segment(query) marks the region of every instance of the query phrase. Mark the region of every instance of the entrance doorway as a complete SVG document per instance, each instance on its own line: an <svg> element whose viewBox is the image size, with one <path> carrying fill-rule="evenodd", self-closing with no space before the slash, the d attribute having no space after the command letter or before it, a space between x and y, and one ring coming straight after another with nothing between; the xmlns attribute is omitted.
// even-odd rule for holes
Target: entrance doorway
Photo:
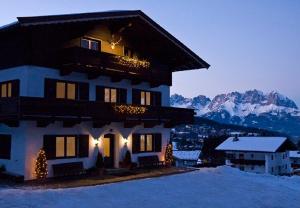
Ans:
<svg viewBox="0 0 300 208"><path fill-rule="evenodd" d="M107 168L113 168L114 166L114 145L115 135L113 134L105 134L103 140L103 148L104 166Z"/></svg>

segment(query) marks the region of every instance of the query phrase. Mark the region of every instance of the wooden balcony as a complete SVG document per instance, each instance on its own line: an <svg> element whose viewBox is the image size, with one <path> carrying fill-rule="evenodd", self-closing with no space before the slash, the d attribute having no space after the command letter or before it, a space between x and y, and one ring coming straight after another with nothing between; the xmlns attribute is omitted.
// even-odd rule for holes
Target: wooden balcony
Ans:
<svg viewBox="0 0 300 208"><path fill-rule="evenodd" d="M63 121L65 126L72 126L83 121L93 121L96 128L114 122L124 122L124 127L130 128L136 125L144 124L145 128L150 128L156 125L163 124L167 128L173 127L175 125L193 123L194 117L194 111L190 109L176 108L170 107L126 105L119 105L93 101L82 101L60 100L48 100L44 98L28 97L21 97L17 98L10 98L0 99L0 121L10 126L18 126L18 121L23 120L34 120L38 122L38 126L46 126L50 123L56 121Z"/></svg>
<svg viewBox="0 0 300 208"><path fill-rule="evenodd" d="M230 163L234 164L237 165L235 164L246 165L256 165L261 166L265 165L265 161L263 160L256 160L240 159L230 159Z"/></svg>
<svg viewBox="0 0 300 208"><path fill-rule="evenodd" d="M166 66L151 62L149 68L137 67L133 67L123 64L119 61L122 57L111 54L87 49L79 47L72 47L70 48L66 48L61 51L59 57L60 57L59 66L61 70L61 74L64 75L68 74L73 71L87 72L89 79L93 79L99 76L103 75L111 77L112 81L119 81L123 79L127 79L131 80L133 84L138 84L143 81L148 82L154 87L163 84L171 86L172 82L172 75L170 70Z"/></svg>

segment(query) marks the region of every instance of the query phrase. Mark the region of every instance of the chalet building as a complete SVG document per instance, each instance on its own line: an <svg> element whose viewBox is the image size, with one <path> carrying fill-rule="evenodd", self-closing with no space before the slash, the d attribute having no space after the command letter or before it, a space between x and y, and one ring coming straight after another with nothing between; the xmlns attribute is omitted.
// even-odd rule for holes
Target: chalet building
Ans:
<svg viewBox="0 0 300 208"><path fill-rule="evenodd" d="M288 149L289 150L293 149L293 145L287 138L283 137L230 137L217 147L216 150L225 151L226 155L226 165L239 168L241 170L249 172L260 173L266 173L274 175L280 175L289 174L292 172Z"/></svg>
<svg viewBox="0 0 300 208"><path fill-rule="evenodd" d="M300 167L300 151L298 150L296 151L290 151L289 155L291 162L292 168L295 169L299 169Z"/></svg>
<svg viewBox="0 0 300 208"><path fill-rule="evenodd" d="M197 165L200 164L200 159L199 159L201 152L200 150L195 150L185 151L175 150L177 151L173 151L173 159L174 157L176 167L192 167Z"/></svg>
<svg viewBox="0 0 300 208"><path fill-rule="evenodd" d="M35 163L39 149L44 148L47 157L49 177L53 177L53 165L66 163L81 162L86 169L95 165L96 156L99 150L104 156L106 167L117 168L127 149L131 152L133 162L137 162L140 156L157 156L163 162L165 148L170 136L170 129L176 125L193 122L194 111L190 109L172 108L169 103L170 87L172 83L172 72L204 68L208 69L209 65L188 48L141 11L111 11L106 12L30 17L18 17L16 22L0 28L0 165L5 165L7 171L24 176L25 180L35 178Z"/></svg>

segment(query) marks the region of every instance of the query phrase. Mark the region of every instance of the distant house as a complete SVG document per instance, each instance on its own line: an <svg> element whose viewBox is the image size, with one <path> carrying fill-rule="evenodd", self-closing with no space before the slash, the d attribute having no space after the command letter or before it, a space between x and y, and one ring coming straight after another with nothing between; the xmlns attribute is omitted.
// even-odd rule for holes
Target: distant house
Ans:
<svg viewBox="0 0 300 208"><path fill-rule="evenodd" d="M291 143L287 138L283 137L230 137L215 149L218 150L225 151L226 155L226 165L239 168L241 170L258 173L267 173L277 175L290 174L292 170L288 152L293 147Z"/></svg>
<svg viewBox="0 0 300 208"><path fill-rule="evenodd" d="M300 151L290 151L289 155L292 167L295 169L296 169L300 168Z"/></svg>
<svg viewBox="0 0 300 208"><path fill-rule="evenodd" d="M197 165L201 151L199 150L194 150L192 151L173 151L173 156L175 160L176 167L191 167Z"/></svg>

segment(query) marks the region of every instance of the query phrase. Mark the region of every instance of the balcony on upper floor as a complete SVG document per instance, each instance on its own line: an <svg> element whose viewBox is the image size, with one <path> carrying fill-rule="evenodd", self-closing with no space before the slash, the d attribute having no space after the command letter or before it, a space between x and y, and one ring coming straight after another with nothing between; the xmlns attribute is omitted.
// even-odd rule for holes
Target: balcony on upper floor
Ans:
<svg viewBox="0 0 300 208"><path fill-rule="evenodd" d="M83 121L92 121L95 128L110 124L112 122L123 122L125 128L131 128L137 125L143 124L145 128L152 128L153 126L162 124L167 128L173 127L174 125L194 123L194 110L188 109L169 107L136 105L124 104L120 105L95 101L82 101L49 99L33 97L18 97L16 98L10 98L0 99L0 122L8 125L9 126L18 126L20 120L30 120L37 121L37 126L44 127L55 121L63 121L64 127L71 127Z"/></svg>
<svg viewBox="0 0 300 208"><path fill-rule="evenodd" d="M156 87L160 85L172 85L172 73L166 66L156 63L145 60L139 60L134 58L130 58L125 56L120 56L88 49L79 47L71 47L69 48L65 48L60 51L59 59L59 67L61 71L61 75L66 75L74 71L84 72L87 73L89 79L93 79L102 76L109 76L113 82L118 82L124 79L130 79L133 85L138 84L144 81L150 83L151 87Z"/></svg>

